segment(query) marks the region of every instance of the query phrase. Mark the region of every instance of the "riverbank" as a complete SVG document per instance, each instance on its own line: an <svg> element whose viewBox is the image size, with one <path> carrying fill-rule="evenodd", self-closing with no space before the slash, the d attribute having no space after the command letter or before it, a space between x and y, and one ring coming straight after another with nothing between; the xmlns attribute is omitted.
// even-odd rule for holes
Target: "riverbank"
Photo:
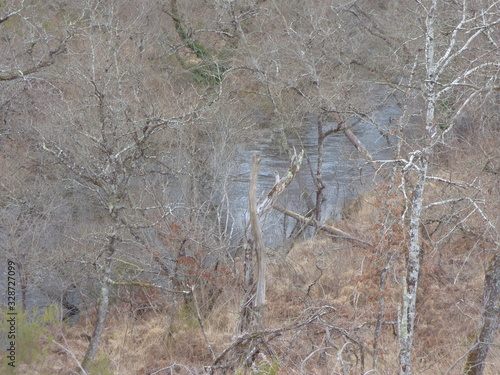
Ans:
<svg viewBox="0 0 500 375"><path fill-rule="evenodd" d="M272 253L268 270L267 302L263 335L273 356L259 355L255 373L294 374L328 374L333 371L363 373L371 369L376 352L380 374L396 374L399 345L397 326L402 280L405 270L408 235L403 228L408 218L401 178L396 176L359 196L343 208L341 219L329 223L371 244L367 246L319 232L313 239L296 242L288 254ZM421 245L424 249L418 298L414 350L415 371L424 374L458 373L463 366L465 353L470 349L481 320L484 272L498 247L494 242L492 225L498 227L500 200L497 164L500 156L494 134L475 134L456 142L434 158L427 185L426 209L421 224ZM199 299L198 308L181 296L149 287L125 287L116 289L94 371L99 374L188 374L203 373L203 366L213 363L211 349L216 357L235 344L234 330L242 297L241 292L242 259L236 259L230 274L226 274L214 302ZM44 342L55 340L42 363L22 368L32 374L71 374L70 368L76 368L75 357L81 361L96 317L92 307L75 325L54 324ZM485 374L493 375L500 364L500 349L493 345ZM375 334L378 320L382 323L379 335Z"/></svg>

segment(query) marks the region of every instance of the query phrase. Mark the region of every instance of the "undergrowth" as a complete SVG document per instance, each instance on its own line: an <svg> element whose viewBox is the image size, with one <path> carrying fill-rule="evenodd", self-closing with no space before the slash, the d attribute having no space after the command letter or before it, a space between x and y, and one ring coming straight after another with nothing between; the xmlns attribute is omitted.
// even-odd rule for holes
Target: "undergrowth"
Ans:
<svg viewBox="0 0 500 375"><path fill-rule="evenodd" d="M397 316L401 293L401 278L405 271L405 248L407 239L403 229L405 223L397 220L404 208L398 194L388 195L388 184L382 185L358 198L353 207L346 207L347 216L334 225L359 236L375 246L368 247L318 234L314 239L295 244L287 254L274 253L269 261L267 301L264 331L293 327L266 336L251 368L234 370L239 374L297 374L366 373L371 369L374 351L374 329L381 312L383 323L378 343L379 357L378 374L393 374L397 372L398 339L397 334ZM423 222L423 241L424 255L418 300L414 348L415 372L423 374L460 373L465 353L469 350L480 321L484 270L492 255L490 239L485 235L488 225L479 213L473 211L466 222L460 222L452 213L467 210L464 201L450 207L440 207L426 212ZM197 374L236 341L235 327L242 298L241 283L228 275L215 302L199 311L191 304L166 292L133 290L127 292L143 304L154 296L154 306L150 309L135 309L122 302L116 302L110 311L100 350L91 373L106 374ZM33 374L54 374L55 369L76 368L73 356L83 358L87 343L83 333L90 334L96 316L91 311L73 326L63 326L46 317L30 321L19 311L19 345L18 360L26 364L41 363ZM459 167L468 163L487 166L492 155L488 152L482 160L473 151L471 142L470 149L464 146L459 155L447 154L447 163L464 172L453 176L454 180L469 181L473 175L471 169ZM490 216L499 209L497 176L482 167L483 188L489 205L484 207L484 213ZM458 193L455 187L433 183L428 186L428 202L453 198ZM485 374L493 375L500 364L499 349L494 345L489 356L489 364ZM381 273L390 258L391 262L384 289L380 288ZM446 169L435 167L432 173L440 178L448 178ZM58 350L50 341L51 336L64 343L65 351ZM243 270L242 259L236 258L235 270ZM203 321L206 339L200 327L198 312ZM385 303L383 311L379 311L381 295ZM8 328L2 318L3 333ZM142 298L139 293L146 293L148 298ZM394 218L388 225L388 215Z"/></svg>

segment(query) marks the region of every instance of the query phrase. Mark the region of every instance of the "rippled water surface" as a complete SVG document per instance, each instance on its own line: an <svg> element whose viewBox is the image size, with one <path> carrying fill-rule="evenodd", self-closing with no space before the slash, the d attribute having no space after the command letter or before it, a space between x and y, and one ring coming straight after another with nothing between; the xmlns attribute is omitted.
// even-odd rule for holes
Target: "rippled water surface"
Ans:
<svg viewBox="0 0 500 375"><path fill-rule="evenodd" d="M324 142L323 180L325 186L324 193L326 200L323 207L323 220L330 218L339 219L345 201L353 198L373 185L373 170L359 161L359 154L342 132L330 134ZM258 184L258 193L266 194L275 182L275 170L282 176L290 166L287 156L278 143L268 139L257 139L240 147L237 159L237 167L231 178L234 184L231 198L232 212L236 212L235 227L241 230L244 226L248 210L248 188L252 157L255 153L261 157L261 163ZM303 215L307 210L306 203L306 194L310 194L314 202L314 189L310 166L316 172L317 154L317 128L315 119L312 115L308 122L308 130L303 134L288 138L289 145L295 147L298 151L303 148L307 155L296 180L295 179L279 199L280 204ZM392 150L376 128L366 121L358 121L352 130L375 158L385 159L392 157ZM284 219L283 215L275 211L269 214L265 220L264 230L268 246L273 247L272 243L280 244L295 224L293 219ZM398 113L396 106L387 106L373 114L373 119L382 126L389 123ZM325 131L337 124L325 124L323 130Z"/></svg>

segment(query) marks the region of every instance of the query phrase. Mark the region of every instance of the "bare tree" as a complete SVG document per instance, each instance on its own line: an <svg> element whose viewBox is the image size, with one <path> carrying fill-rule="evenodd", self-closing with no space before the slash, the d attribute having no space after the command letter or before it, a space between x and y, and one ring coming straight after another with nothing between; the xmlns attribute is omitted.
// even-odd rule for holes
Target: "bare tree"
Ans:
<svg viewBox="0 0 500 375"><path fill-rule="evenodd" d="M440 41L437 35L439 14L447 10L445 4L441 4L436 0L426 2L419 2L420 9L425 15L425 73L424 84L425 109L424 120L425 129L423 145L410 153L402 171L406 174L412 170L417 174L409 209L409 244L406 276L404 278L402 303L399 319L400 355L400 374L411 374L411 350L413 343L418 289L422 252L420 241L420 228L424 206L425 188L429 170L429 162L433 152L439 143L444 141L446 135L453 127L453 120L440 126L439 122L438 101L457 88L468 89L456 102L452 120L482 91L488 91L498 84L498 72L500 67L493 54L489 53L480 61L472 59L470 66L452 68L457 59L471 52L479 37L485 35L491 27L499 22L498 2L493 2L477 13L467 7L467 3L463 2L460 17L446 40ZM488 72L491 79L483 80L483 72ZM451 73L451 78L445 76ZM445 45L438 45L439 41ZM482 43L488 44L486 40Z"/></svg>
<svg viewBox="0 0 500 375"><path fill-rule="evenodd" d="M438 181L433 175L435 155L440 146L447 143L458 118L477 100L497 89L499 67L496 55L497 45L494 28L499 22L498 1L471 5L467 2L452 4L436 1L419 1L412 12L424 15L415 22L408 22L408 40L404 42L406 35L392 33L394 24L376 19L374 15L382 11L377 5L362 3L332 6L335 15L348 13L347 21L339 21L345 30L351 30L350 44L339 43L338 66L352 78L351 89L383 84L391 93L391 88L401 103L402 115L397 126L390 130L391 124L379 124L371 120L373 125L380 127L381 135L387 137L390 132L398 137L394 160L376 161L352 131L344 132L347 137L358 150L363 158L378 171L382 167L394 165L393 173L401 174L402 181L398 188L404 202L402 215L406 240L407 252L406 272L403 278L403 292L399 318L399 332L400 348L399 361L401 374L411 374L411 353L413 344L417 299L423 252L421 234L424 212L448 202L436 202L425 205L428 180ZM334 87L333 83L324 77L313 52L296 61L302 61L311 73L301 76L314 78L314 85L296 84L293 91L309 102L320 103L315 107L329 112L348 113L370 118L364 113L370 104L362 100L364 92L353 92L347 98L351 103L343 108L335 108L336 102L326 95ZM300 23L296 21L287 28L296 43L294 51L305 51L296 27ZM380 56L397 56L392 65L385 59L367 56L367 46L377 46ZM409 129L408 122L410 115L420 119L422 129ZM334 33L325 33L326 27L317 27L316 42ZM441 32L445 17L452 26L449 31ZM471 204L471 210L477 210L477 202L469 197L464 199ZM322 16L314 18L318 25L323 26ZM442 183L454 183L441 178ZM384 288L383 276L379 285ZM394 76L405 78L395 81ZM394 12L403 11L399 6ZM286 17L282 11L282 16L286 24ZM325 133L319 132L319 140ZM401 98L397 91L404 93Z"/></svg>
<svg viewBox="0 0 500 375"><path fill-rule="evenodd" d="M68 48L72 61L70 71L58 72L54 80L58 85L59 109L51 113L53 123L46 127L38 126L43 140L42 147L71 173L75 182L90 193L99 205L106 229L102 233L102 242L93 262L98 269L99 291L97 319L89 346L81 367L87 371L94 358L103 332L109 303L114 267L117 258L131 256L134 248L144 248L147 244L140 230L153 225L143 214L145 209L141 204L146 198L143 193L137 197L141 184L141 175L159 173L170 164L151 148L153 139L157 141L164 140L162 133L169 129L175 130L190 123L199 114L203 104L203 96L190 103L181 103L183 99L190 100L188 92L181 98L173 92L168 73L164 75L165 85L158 86L155 80L146 78L147 68L139 65L145 52L135 42L135 38L146 24L151 11L144 3L130 19L126 9L130 4L122 2L105 3L89 1L84 4L86 19L73 43ZM142 40L145 44L154 43L154 39L146 39L149 34ZM54 131L59 131L59 136L55 136Z"/></svg>
<svg viewBox="0 0 500 375"><path fill-rule="evenodd" d="M250 182L249 199L250 227L251 226L253 249L250 250L255 252L257 261L256 264L257 277L254 307L254 312L256 315L255 323L257 329L262 329L266 296L266 275L267 257L265 243L264 245L262 230L257 208L257 201L256 197L257 193L257 182L260 160L258 157L254 157L252 161L252 170Z"/></svg>
<svg viewBox="0 0 500 375"><path fill-rule="evenodd" d="M258 173L260 162L260 157L253 157L249 193L249 211L250 215L249 222L246 229L245 260L245 273L244 277L245 295L241 307L240 315L238 323L237 332L242 333L247 332L253 329L261 329L263 324L263 316L266 299L266 269L267 263L266 248L264 244L262 230L260 221L263 216L273 208L278 198L292 181L299 170L302 163L303 155L303 151L299 154L295 154L291 161L289 169L283 177L277 178L275 184L263 199L258 203L256 197ZM254 254L256 260L254 263Z"/></svg>
<svg viewBox="0 0 500 375"><path fill-rule="evenodd" d="M364 373L365 355L372 355L372 372L381 370L385 325L393 326L399 374L416 372L415 347L419 347L419 331L415 329L427 284L424 253L445 257L444 244L459 234L477 237L477 249L499 242L494 208L488 208L483 180L462 169L445 174L446 155L463 121L475 111L473 125L485 131L498 119L498 47L499 1L458 1L422 0L289 2L284 0L170 1L94 0L39 3L18 0L0 6L0 65L0 153L3 179L0 189L2 256L14 256L20 265L22 296L41 282L42 265L65 286L87 283L97 287L97 320L82 367L87 372L102 340L112 294L124 285L149 286L184 297L182 307L194 308L216 368L242 360L251 364L256 353L283 331L263 328L273 301L266 302L266 250L261 234L262 216L272 208L298 224L324 233L343 249L346 242L358 246L371 275L378 292L378 307L366 313L366 321L346 329L312 311L333 311L332 306L315 307L310 292L331 269L322 267L300 302L317 329L305 330L305 325L291 325L285 330L309 336L312 346L297 356L296 369L305 373L315 355L322 353L318 364L335 351L340 372L347 373L357 365L348 365L348 355L359 356L359 367ZM309 174L300 176L310 198L294 197L293 201L308 206L305 214L276 199L298 173L299 154L260 203L256 196L258 162L254 162L250 193L250 219L246 229L244 291L233 344L218 356L204 316L228 290L220 282L236 284L225 262L231 258L236 274L239 262L226 254L236 252L235 214L230 192L237 145L256 135L274 139L273 146L293 157L292 136L299 144L303 133L315 129L315 147L309 147ZM327 166L325 148L338 140L341 133L350 143L352 154L339 160L357 171L367 168L385 183L376 192L373 226L366 230L330 222L325 203L327 176L336 172ZM486 274L482 325L463 369L471 373L482 371L497 327L496 312L497 256ZM376 128L376 134L393 152L393 157L377 160L378 139L363 144L360 124ZM497 177L496 154L480 143L482 173ZM376 118L379 108L397 107L391 120ZM399 314L386 302L400 297ZM472 232L466 226L479 221L483 227ZM367 337L373 337L373 353L368 350Z"/></svg>

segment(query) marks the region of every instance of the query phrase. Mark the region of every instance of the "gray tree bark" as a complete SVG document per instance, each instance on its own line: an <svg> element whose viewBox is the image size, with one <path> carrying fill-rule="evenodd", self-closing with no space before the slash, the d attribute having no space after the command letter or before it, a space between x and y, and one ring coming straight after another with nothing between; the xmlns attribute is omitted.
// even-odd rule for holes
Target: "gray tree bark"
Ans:
<svg viewBox="0 0 500 375"><path fill-rule="evenodd" d="M104 325L108 310L109 302L109 293L110 281L112 274L112 263L113 255L115 252L115 244L116 238L114 233L108 235L106 246L104 250L105 259L103 273L100 288L100 294L98 302L97 319L91 339L83 360L81 364L81 369L88 373L90 366L93 362L98 349L101 337L104 329Z"/></svg>
<svg viewBox="0 0 500 375"><path fill-rule="evenodd" d="M486 364L486 360L489 350L499 326L500 310L499 301L500 303L500 254L497 249L497 252L491 261L486 273L485 278L483 300L482 325L476 337L474 346L468 354L464 370L464 375L483 375Z"/></svg>
<svg viewBox="0 0 500 375"><path fill-rule="evenodd" d="M256 195L258 174L260 162L260 158L256 156L253 157L252 171L251 171L249 192L250 234L248 232L248 225L246 234L244 275L245 295L240 310L240 316L235 330L237 334L242 334L247 333L254 328L261 329L263 320L263 311L265 304L265 295L266 281L265 277L266 269L266 258L265 247L262 236L262 230L260 221L260 217L274 207L279 196L291 182L296 174L299 170L303 159L303 151L299 154L294 154L291 161L291 164L287 172L283 177L278 179L266 196L258 204ZM253 264L254 252L256 259L256 265Z"/></svg>
<svg viewBox="0 0 500 375"><path fill-rule="evenodd" d="M256 256L257 281L256 282L256 294L254 302L254 311L255 315L254 324L257 329L262 329L263 323L263 318L265 302L266 284L266 249L263 241L261 224L257 208L257 200L256 196L258 173L260 165L260 157L254 155L253 158L252 169L250 182L249 201L249 207L251 228L252 232L253 244Z"/></svg>

